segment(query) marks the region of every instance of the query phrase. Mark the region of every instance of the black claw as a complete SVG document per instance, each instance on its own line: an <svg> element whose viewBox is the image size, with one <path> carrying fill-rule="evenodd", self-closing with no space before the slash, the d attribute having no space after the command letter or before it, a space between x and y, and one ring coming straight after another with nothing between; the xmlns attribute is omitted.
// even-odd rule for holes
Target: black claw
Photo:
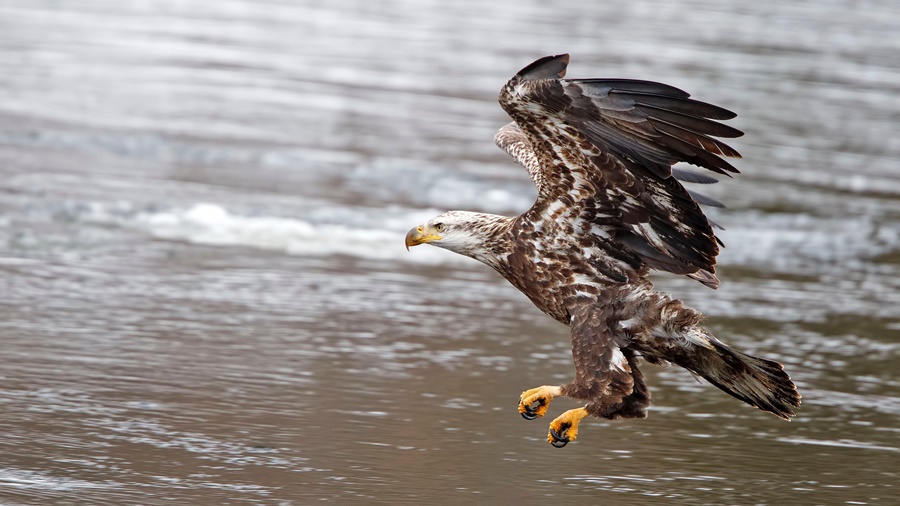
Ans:
<svg viewBox="0 0 900 506"><path fill-rule="evenodd" d="M557 448L561 448L566 446L570 441L568 437L559 433L554 429L550 427L550 434L554 441L551 441L551 445ZM568 427L562 429L562 433L564 434L568 428Z"/></svg>
<svg viewBox="0 0 900 506"><path fill-rule="evenodd" d="M534 408L532 406L536 403L532 403L531 405L524 406L525 411L521 412L522 417L526 420L533 420L539 417ZM536 401L538 407L543 405L543 402L539 401ZM521 398L519 402L521 405Z"/></svg>
<svg viewBox="0 0 900 506"><path fill-rule="evenodd" d="M568 443L570 441L566 440L562 440L558 441L554 441L550 444L556 448L561 448L565 447Z"/></svg>

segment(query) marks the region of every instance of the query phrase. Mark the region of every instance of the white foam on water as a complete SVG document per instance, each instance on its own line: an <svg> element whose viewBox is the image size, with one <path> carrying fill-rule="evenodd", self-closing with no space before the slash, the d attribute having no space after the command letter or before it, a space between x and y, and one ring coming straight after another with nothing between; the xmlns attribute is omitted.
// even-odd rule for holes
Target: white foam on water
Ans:
<svg viewBox="0 0 900 506"><path fill-rule="evenodd" d="M66 477L55 476L42 470L38 471L33 470L10 468L0 468L0 486L16 489L32 489L52 491L62 491L69 492L78 490L115 488L120 485L107 482L103 483L93 482Z"/></svg>
<svg viewBox="0 0 900 506"><path fill-rule="evenodd" d="M245 216L233 214L219 204L199 203L187 208L158 211L142 211L131 215L112 212L102 206L93 206L90 221L97 222L113 221L123 227L144 229L153 236L162 239L217 246L238 246L280 251L298 255L344 255L363 258L432 264L473 262L472 260L432 247L419 247L408 253L403 245L407 229L422 223L440 212L433 210L390 210L383 216L371 215L364 222L378 225L370 227L355 226L342 223L316 223L296 218L265 216Z"/></svg>

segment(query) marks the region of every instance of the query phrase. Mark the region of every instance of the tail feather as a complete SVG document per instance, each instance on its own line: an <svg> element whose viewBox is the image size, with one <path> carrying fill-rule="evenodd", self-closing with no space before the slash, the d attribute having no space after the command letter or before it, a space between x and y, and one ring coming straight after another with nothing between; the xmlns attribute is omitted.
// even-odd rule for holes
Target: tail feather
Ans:
<svg viewBox="0 0 900 506"><path fill-rule="evenodd" d="M795 416L793 409L800 406L801 396L781 364L775 361L752 356L733 349L709 335L711 348L694 347L687 364L679 364L697 374L728 394L744 402L788 421Z"/></svg>

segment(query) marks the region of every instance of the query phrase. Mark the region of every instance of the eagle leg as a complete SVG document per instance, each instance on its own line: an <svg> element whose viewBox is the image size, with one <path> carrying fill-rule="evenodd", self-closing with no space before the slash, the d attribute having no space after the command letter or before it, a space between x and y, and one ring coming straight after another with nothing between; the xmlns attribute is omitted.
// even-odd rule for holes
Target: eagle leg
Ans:
<svg viewBox="0 0 900 506"><path fill-rule="evenodd" d="M547 386L543 386L524 391L520 396L518 410L524 419L529 420L533 420L543 416L546 412L552 399L562 395L562 388L558 386Z"/></svg>
<svg viewBox="0 0 900 506"><path fill-rule="evenodd" d="M589 414L585 406L567 411L552 421L549 428L548 441L551 445L557 448L561 448L577 438L579 422Z"/></svg>

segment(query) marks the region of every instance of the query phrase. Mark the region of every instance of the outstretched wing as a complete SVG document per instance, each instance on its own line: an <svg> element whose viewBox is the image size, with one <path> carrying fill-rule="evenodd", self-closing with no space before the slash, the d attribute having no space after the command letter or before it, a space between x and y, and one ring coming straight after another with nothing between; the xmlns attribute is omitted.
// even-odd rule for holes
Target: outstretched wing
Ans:
<svg viewBox="0 0 900 506"><path fill-rule="evenodd" d="M692 277L714 288L719 284L714 274L719 242L699 204L722 206L718 201L688 190L679 182L713 183L714 177L671 167L680 161L726 175L739 171L719 156L740 157L734 149L713 137L737 138L742 132L712 120L730 119L736 115L717 106L689 99L688 94L674 87L653 82L615 79L563 79L569 55L557 55L539 59L515 75L500 92L500 104L515 121L499 130L495 141L528 169L540 193L533 207L523 216L535 224L564 221L571 223L571 233L592 234L609 252L628 248L650 267Z"/></svg>

